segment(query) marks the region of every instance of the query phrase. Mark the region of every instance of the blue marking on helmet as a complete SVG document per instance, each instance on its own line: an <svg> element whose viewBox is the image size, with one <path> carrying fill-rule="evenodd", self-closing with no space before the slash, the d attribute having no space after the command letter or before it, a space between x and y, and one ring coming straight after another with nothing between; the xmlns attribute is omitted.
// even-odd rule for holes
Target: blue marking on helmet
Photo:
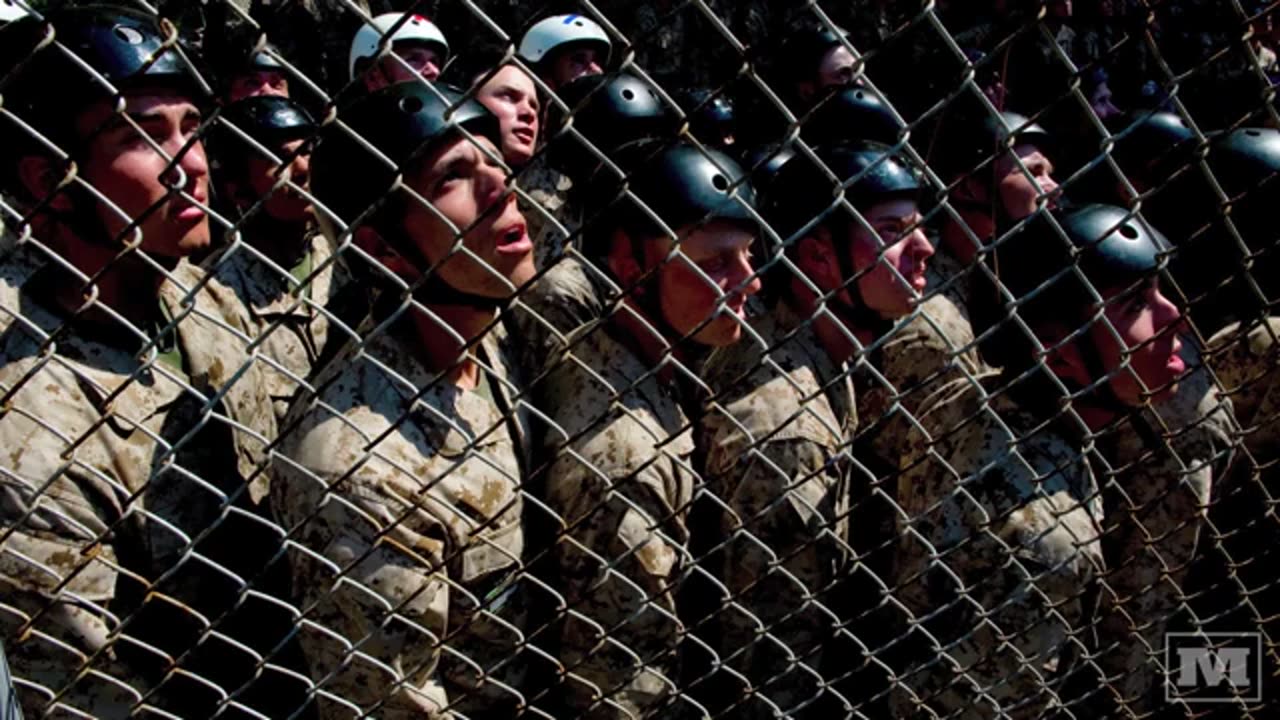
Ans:
<svg viewBox="0 0 1280 720"><path fill-rule="evenodd" d="M562 24L571 24L582 16L575 14L570 14L565 17Z"/></svg>

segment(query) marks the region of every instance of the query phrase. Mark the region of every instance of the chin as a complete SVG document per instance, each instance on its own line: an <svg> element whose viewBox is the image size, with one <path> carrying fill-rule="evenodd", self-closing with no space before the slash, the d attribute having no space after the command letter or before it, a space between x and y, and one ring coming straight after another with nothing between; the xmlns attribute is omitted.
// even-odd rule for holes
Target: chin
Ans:
<svg viewBox="0 0 1280 720"><path fill-rule="evenodd" d="M715 321L693 336L693 340L699 344L711 347L724 347L737 343L742 334L741 327L733 319L723 318Z"/></svg>

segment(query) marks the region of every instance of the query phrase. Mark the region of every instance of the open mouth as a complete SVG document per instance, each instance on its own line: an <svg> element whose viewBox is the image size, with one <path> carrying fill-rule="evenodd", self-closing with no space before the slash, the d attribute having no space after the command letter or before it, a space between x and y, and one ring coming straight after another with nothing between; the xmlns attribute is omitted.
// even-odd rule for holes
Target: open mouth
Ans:
<svg viewBox="0 0 1280 720"><path fill-rule="evenodd" d="M522 127L513 130L513 135L524 144L533 144L536 138L536 133L532 128Z"/></svg>
<svg viewBox="0 0 1280 720"><path fill-rule="evenodd" d="M522 255L532 251L534 245L528 235L527 226L521 222L499 231L496 247L496 252L501 254Z"/></svg>

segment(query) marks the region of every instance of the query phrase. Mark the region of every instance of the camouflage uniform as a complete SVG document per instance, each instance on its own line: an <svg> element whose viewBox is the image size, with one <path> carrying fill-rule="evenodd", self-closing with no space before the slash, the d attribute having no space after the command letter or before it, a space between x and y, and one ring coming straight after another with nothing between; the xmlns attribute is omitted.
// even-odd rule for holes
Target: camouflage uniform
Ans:
<svg viewBox="0 0 1280 720"><path fill-rule="evenodd" d="M1277 361L1277 339L1280 335L1280 318L1269 317L1262 321L1247 325L1236 323L1221 330L1210 339L1211 354L1209 362L1230 398L1243 433L1243 444L1261 465L1275 458L1280 444L1280 374Z"/></svg>
<svg viewBox="0 0 1280 720"><path fill-rule="evenodd" d="M0 583L5 589L0 617L15 676L41 690L23 690L27 716L39 717L54 694L63 692L50 714L68 717L70 708L101 718L126 717L166 664L139 642L176 657L189 650L208 619L220 634L228 628L219 619L243 593L241 585L206 569L201 558L240 572L235 555L246 550L223 530L236 523L219 518L263 462L263 440L275 439L274 418L264 404L255 365L233 380L230 375L246 364L242 342L224 327L241 331L225 290L212 284L191 296L187 291L200 273L184 262L161 290L179 324L175 351L141 364L135 357L142 340L110 321L95 325L67 317L52 299L53 283L65 281L24 246L0 270L3 302L10 321L0 340L0 389L6 396L5 412L0 413L0 444L11 449L3 463L4 524L11 529L0 543ZM217 388L227 391L223 401L205 409L206 400ZM194 299L194 313L182 317L179 297ZM229 693L246 680L240 675L222 686ZM216 684L226 677L194 670ZM255 485L265 490L265 475Z"/></svg>
<svg viewBox="0 0 1280 720"><path fill-rule="evenodd" d="M534 244L538 267L547 267L561 257L570 245L572 237L582 225L582 211L571 202L570 195L573 184L567 176L551 167L544 153L519 172L517 179L518 185L529 197L532 202L521 199L521 209L528 225L528 233Z"/></svg>
<svg viewBox="0 0 1280 720"><path fill-rule="evenodd" d="M457 712L468 717L513 717L526 658L518 652L524 626L520 582L524 537L521 524L524 428L509 409L514 390L496 331L481 340L478 362L491 368L478 390L464 390L421 366L411 340L381 333L368 339L362 352L353 346L318 376L316 402L295 404L288 422L301 421L282 445L272 507L303 549L290 554L298 605L309 617L301 633L302 647L320 692L320 717L446 718Z"/></svg>
<svg viewBox="0 0 1280 720"><path fill-rule="evenodd" d="M1056 704L1064 681L1080 666L1074 656L1088 645L1095 581L1104 569L1099 527L1103 510L1091 470L1078 447L1053 424L1044 424L1045 413L1031 414L1003 393L989 399L969 382L960 381L939 391L924 407L920 420L932 441L917 432L912 436L912 465L899 481L898 500L902 508L894 594L908 613L907 644L916 651L901 672L892 700L895 716L916 718L924 712L919 703L951 718L1039 717ZM995 387L997 378L989 375L986 387Z"/></svg>
<svg viewBox="0 0 1280 720"><path fill-rule="evenodd" d="M561 660L568 674L566 696L573 709L588 718L639 718L678 691L677 647L683 629L675 603L676 589L688 567L686 520L696 479L688 460L694 449L689 421L671 390L629 349L611 334L612 326L598 325L575 332L562 359L537 388L542 406L555 424L546 442L554 460L547 478L547 505L564 520L556 544L558 583L568 609L562 636Z"/></svg>
<svg viewBox="0 0 1280 720"><path fill-rule="evenodd" d="M739 653L733 662L784 713L821 693L813 678L822 665L824 646L835 634L840 619L830 596L837 578L846 572L853 554L848 544L849 457L847 439L853 436L857 423L854 390L846 367L831 362L808 321L782 300L768 313L751 322L764 344L748 339L712 353L701 375L718 396L700 419L698 445L703 451L707 486L726 506L719 537L727 538L720 575L735 604L723 612L722 658ZM762 626L769 635L757 639L757 628ZM787 669L798 660L808 669Z"/></svg>
<svg viewBox="0 0 1280 720"><path fill-rule="evenodd" d="M1100 626L1104 645L1119 644L1102 655L1099 664L1110 677L1123 676L1108 683L1133 713L1155 711L1164 701L1156 673L1150 671L1152 655L1159 662L1172 615L1182 606L1182 586L1194 557L1215 479L1222 477L1231 459L1236 431L1230 403L1219 396L1193 342L1186 342L1182 354L1190 371L1182 378L1174 394L1158 404L1140 410L1102 437L1099 448L1112 467L1113 481L1107 483L1106 540L1104 544L1111 572L1101 597L1103 614Z"/></svg>
<svg viewBox="0 0 1280 720"><path fill-rule="evenodd" d="M309 380L326 345L331 318L326 311L335 295L350 280L343 263L337 261L324 265L333 255L331 245L324 235L317 232L309 238L305 255L285 276L265 262L256 250L245 247L235 249L219 263L215 272L218 278L235 293L246 309L254 340L261 340L260 353L270 359L262 368L277 418L283 418L296 391Z"/></svg>

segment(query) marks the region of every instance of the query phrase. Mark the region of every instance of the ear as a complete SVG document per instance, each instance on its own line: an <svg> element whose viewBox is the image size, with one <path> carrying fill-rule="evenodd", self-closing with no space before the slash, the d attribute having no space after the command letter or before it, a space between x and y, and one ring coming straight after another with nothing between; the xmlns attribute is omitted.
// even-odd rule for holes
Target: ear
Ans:
<svg viewBox="0 0 1280 720"><path fill-rule="evenodd" d="M412 265L372 228L366 225L357 228L353 236L353 243L363 251L369 254L381 265L402 279L411 283L417 280L420 274Z"/></svg>
<svg viewBox="0 0 1280 720"><path fill-rule="evenodd" d="M67 195L59 190L58 185L65 175L59 171L58 166L52 159L38 155L27 155L18 160L18 174L20 182L29 195L38 202L50 197L50 205L56 210L68 212L71 208L71 200Z"/></svg>
<svg viewBox="0 0 1280 720"><path fill-rule="evenodd" d="M841 266L836 254L829 229L824 226L819 226L798 241L796 253L797 265L817 286L825 291L833 290L843 284L845 280L842 276Z"/></svg>
<svg viewBox="0 0 1280 720"><path fill-rule="evenodd" d="M1067 380L1071 380L1082 386L1088 385L1093 381L1085 364L1078 345L1081 341L1088 342L1087 335L1063 344L1059 344L1068 334L1065 328L1055 323L1037 329L1036 333L1042 344L1049 348L1045 361L1046 366L1054 375Z"/></svg>
<svg viewBox="0 0 1280 720"><path fill-rule="evenodd" d="M629 235L621 229L614 229L609 241L609 249L606 259L609 270L621 288L625 290L633 288L645 270L638 264L633 242ZM641 288L635 286L632 292L642 292Z"/></svg>

